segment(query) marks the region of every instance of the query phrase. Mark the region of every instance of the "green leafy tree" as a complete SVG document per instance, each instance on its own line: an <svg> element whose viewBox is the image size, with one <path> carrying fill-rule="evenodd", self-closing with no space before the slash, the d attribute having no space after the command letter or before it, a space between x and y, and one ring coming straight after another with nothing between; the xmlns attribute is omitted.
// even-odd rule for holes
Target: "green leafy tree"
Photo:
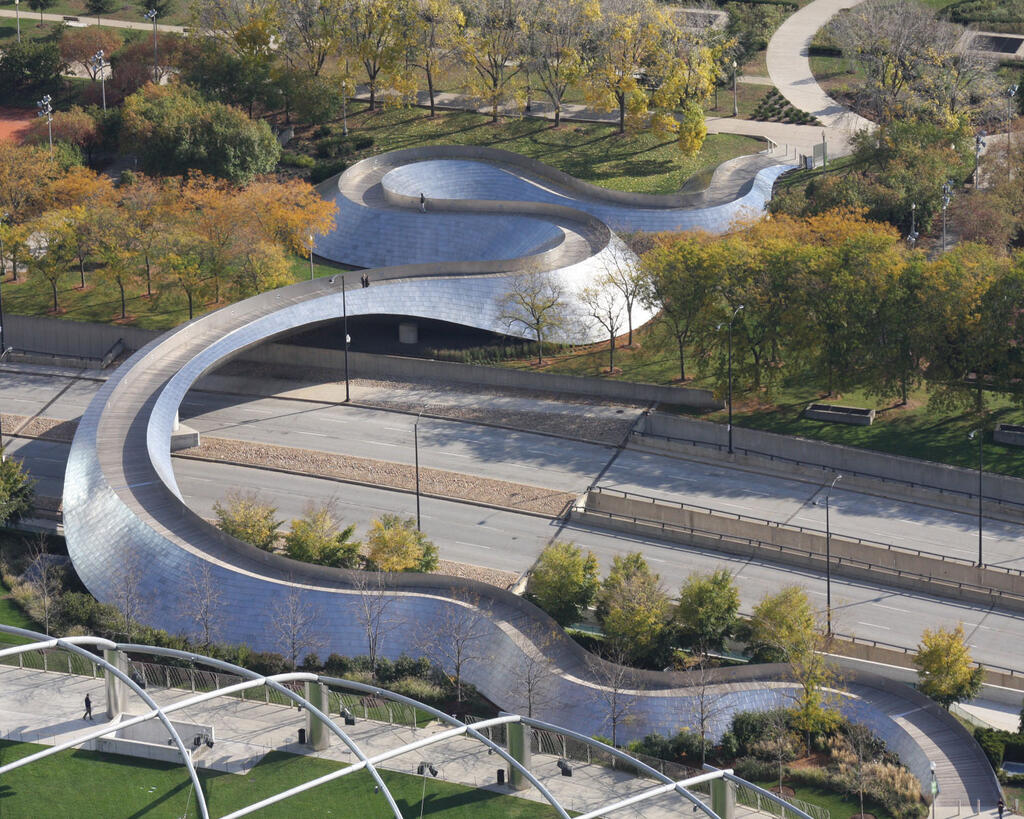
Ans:
<svg viewBox="0 0 1024 819"><path fill-rule="evenodd" d="M56 0L28 0L29 8L40 13L40 24L43 24L43 13L55 4Z"/></svg>
<svg viewBox="0 0 1024 819"><path fill-rule="evenodd" d="M411 32L408 40L409 52L409 63L423 72L427 87L431 117L435 117L435 79L442 63L454 54L465 23L465 16L461 8L452 0L415 0L411 17Z"/></svg>
<svg viewBox="0 0 1024 819"><path fill-rule="evenodd" d="M52 313L59 313L58 288L60 282L68 272L75 256L75 244L72 226L61 211L49 211L37 220L35 226L36 248L30 257L29 268L31 272L44 278L50 285L52 294Z"/></svg>
<svg viewBox="0 0 1024 819"><path fill-rule="evenodd" d="M282 149L265 121L253 122L242 112L220 103L204 101L196 92L180 87L159 87L148 85L125 100L121 137L127 147L137 152L143 167L147 172L161 174L179 174L193 168L244 186L258 174L269 173L276 165Z"/></svg>
<svg viewBox="0 0 1024 819"><path fill-rule="evenodd" d="M416 528L415 519L410 517L405 519L393 514L386 514L373 522L367 537L369 563L383 571L401 571L430 572L437 568L438 554L436 546L420 531Z"/></svg>
<svg viewBox="0 0 1024 819"><path fill-rule="evenodd" d="M773 594L768 594L755 606L749 626L748 652L755 663L788 662L795 656L805 651L815 640L816 621L814 612L804 589L797 586L788 586Z"/></svg>
<svg viewBox="0 0 1024 819"><path fill-rule="evenodd" d="M470 68L469 85L471 93L483 100L490 109L493 124L498 121L499 106L516 98L512 80L526 67L522 60L525 42L527 5L525 0L478 0L468 6L468 25L463 28L458 39L458 53L462 62Z"/></svg>
<svg viewBox="0 0 1024 819"><path fill-rule="evenodd" d="M6 455L0 446L0 525L10 525L30 514L33 508L34 489L35 481L30 477L21 460Z"/></svg>
<svg viewBox="0 0 1024 819"><path fill-rule="evenodd" d="M115 4L114 0L85 0L85 9L92 15L97 17L108 14L115 8Z"/></svg>
<svg viewBox="0 0 1024 819"><path fill-rule="evenodd" d="M276 519L277 510L275 506L262 500L257 493L245 494L235 491L230 491L224 500L215 502L213 508L217 521L217 526L228 535L265 550L272 550L277 541L282 522Z"/></svg>
<svg viewBox="0 0 1024 819"><path fill-rule="evenodd" d="M914 663L918 670L919 690L947 709L953 703L974 698L980 690L984 679L984 668L979 665L973 667L962 624L958 624L954 629L925 629L914 658Z"/></svg>
<svg viewBox="0 0 1024 819"><path fill-rule="evenodd" d="M305 562L335 567L356 568L360 563L360 542L352 539L355 528L355 523L341 530L330 508L325 505L311 505L304 511L304 517L292 520L290 532L284 536L285 550L289 557Z"/></svg>
<svg viewBox="0 0 1024 819"><path fill-rule="evenodd" d="M0 54L0 103L28 102L29 95L38 100L38 95L53 93L60 88L62 81L61 76L66 67L55 42L30 40L26 37L20 43L15 41L5 42L3 50Z"/></svg>
<svg viewBox="0 0 1024 819"><path fill-rule="evenodd" d="M660 652L664 649L672 612L669 598L661 584L659 575L651 571L640 552L616 557L597 595L597 615L611 647L633 661L656 661Z"/></svg>
<svg viewBox="0 0 1024 819"><path fill-rule="evenodd" d="M528 63L532 76L536 77L555 112L554 126L559 126L563 100L568 89L582 78L586 69L585 50L591 39L601 14L600 5L594 0L554 0L536 4L529 19Z"/></svg>
<svg viewBox="0 0 1024 819"><path fill-rule="evenodd" d="M407 58L413 10L408 0L347 0L347 20L345 28L347 40L343 47L347 53L351 53L363 66L368 83L370 111L376 108L378 90L383 80L397 89L406 90L407 74Z"/></svg>
<svg viewBox="0 0 1024 819"><path fill-rule="evenodd" d="M538 605L562 626L569 626L579 621L583 613L593 600L599 586L597 558L590 552L584 553L582 549L572 542L555 541L543 550L530 576L528 591Z"/></svg>
<svg viewBox="0 0 1024 819"><path fill-rule="evenodd" d="M730 572L724 568L709 574L703 575L691 574L682 587L675 616L681 639L704 655L711 651L722 651L725 640L733 634L738 622L739 594Z"/></svg>

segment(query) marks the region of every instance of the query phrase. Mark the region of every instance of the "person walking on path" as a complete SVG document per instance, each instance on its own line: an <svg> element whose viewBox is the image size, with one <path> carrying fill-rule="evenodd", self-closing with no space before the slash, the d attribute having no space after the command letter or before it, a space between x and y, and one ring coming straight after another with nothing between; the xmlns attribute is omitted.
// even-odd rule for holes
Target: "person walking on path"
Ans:
<svg viewBox="0 0 1024 819"><path fill-rule="evenodd" d="M1005 811L1005 805L1004 801L1001 797L998 801L997 806L998 815L999 819L1003 819L1004 809Z"/></svg>
<svg viewBox="0 0 1024 819"><path fill-rule="evenodd" d="M84 700L85 710L83 717L83 720L95 721L92 714L92 704L91 699L89 694L87 693Z"/></svg>
<svg viewBox="0 0 1024 819"><path fill-rule="evenodd" d="M426 201L424 193L421 192L420 197L420 212L425 214L426 210Z"/></svg>

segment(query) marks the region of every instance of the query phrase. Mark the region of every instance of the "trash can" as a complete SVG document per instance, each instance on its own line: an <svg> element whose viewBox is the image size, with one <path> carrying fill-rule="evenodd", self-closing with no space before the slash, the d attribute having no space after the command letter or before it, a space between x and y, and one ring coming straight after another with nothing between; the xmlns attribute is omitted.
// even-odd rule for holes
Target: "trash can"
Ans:
<svg viewBox="0 0 1024 819"><path fill-rule="evenodd" d="M301 727L298 731L298 740L299 744L306 744L306 729Z"/></svg>
<svg viewBox="0 0 1024 819"><path fill-rule="evenodd" d="M505 783L505 773L506 773L504 768L498 768L497 771L497 784L502 785Z"/></svg>

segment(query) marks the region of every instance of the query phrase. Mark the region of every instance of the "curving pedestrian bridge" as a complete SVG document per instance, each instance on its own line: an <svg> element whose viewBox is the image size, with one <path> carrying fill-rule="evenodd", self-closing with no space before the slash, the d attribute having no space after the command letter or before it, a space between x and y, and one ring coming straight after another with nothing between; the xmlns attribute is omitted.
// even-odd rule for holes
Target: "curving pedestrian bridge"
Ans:
<svg viewBox="0 0 1024 819"><path fill-rule="evenodd" d="M186 590L193 577L208 577L218 590L222 609L220 639L276 651L275 618L285 600L301 604L313 617L321 651L353 655L367 653L364 600L366 574L299 563L229 538L186 506L176 483L169 444L181 401L197 379L254 346L310 326L336 321L342 312L341 274L260 294L173 329L134 354L103 385L81 419L69 455L63 499L67 548L80 578L99 600L114 603L129 587L145 602L146 620L173 633L194 631ZM785 168L758 156L720 167L707 190L665 198L601 191L520 156L481 149L433 148L398 152L360 162L320 190L339 204L338 227L317 245L319 256L367 267L373 286L347 293L348 315L387 314L443 320L506 333L497 304L513 275L544 270L572 293L602 273L609 254L623 253L616 231L705 229L724 230L737 219L761 213L775 179ZM610 733L608 697L613 690L628 696L630 713L617 727L619 740L693 727L710 683L717 703L710 733L719 736L735 711L790 704L797 689L780 668L768 666L720 670L700 687L686 674L623 671L586 653L537 608L512 593L472 581L433 575L391 575L376 599L386 608L389 626L380 653L393 658L404 652L443 661L430 637L444 630L473 632L487 657L467 659L462 675L492 701L589 735ZM872 726L924 783L935 763L945 800L996 803L998 787L981 750L952 717L911 689L867 674L854 674L840 696L844 712ZM578 341L604 336L581 323L575 330Z"/></svg>

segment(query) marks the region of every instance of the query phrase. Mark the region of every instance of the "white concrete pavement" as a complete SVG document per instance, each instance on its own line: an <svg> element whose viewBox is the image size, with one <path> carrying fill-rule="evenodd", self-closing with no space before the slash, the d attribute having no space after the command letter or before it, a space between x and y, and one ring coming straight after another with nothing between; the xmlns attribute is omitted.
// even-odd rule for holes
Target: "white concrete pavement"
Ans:
<svg viewBox="0 0 1024 819"><path fill-rule="evenodd" d="M52 745L83 735L104 722L105 697L102 679L0 665L0 738ZM357 760L335 737L327 750L318 752L297 743L298 729L306 726L306 715L295 708L230 697L223 697L176 712L175 718L214 727L216 739L213 750L203 748L194 757L197 766L244 775L270 751L281 751L348 764ZM458 737L396 757L378 767L413 775L421 759L433 760L442 780L540 802L542 798L534 788L516 793L507 786L496 786L496 771L504 762L476 740ZM607 767L573 762L573 777L562 777L555 756L536 754L530 769L570 811L584 812L647 790L656 784L653 780L641 779ZM419 729L360 718L355 725L344 729L369 757L447 729L435 723ZM659 819L680 815L682 798L656 798L640 807L615 812L616 816ZM191 696L189 691L150 688L146 689L159 705L168 705ZM93 699L97 722L83 722L81 704L87 692ZM129 702L129 713L143 713L143 703Z"/></svg>
<svg viewBox="0 0 1024 819"><path fill-rule="evenodd" d="M817 117L823 123L828 142L830 156L837 156L850 152L850 137L859 130L873 130L874 124L831 98L817 83L810 68L809 47L814 34L841 10L856 5L863 0L815 0L787 18L770 39L766 56L767 70L776 87L793 106Z"/></svg>

